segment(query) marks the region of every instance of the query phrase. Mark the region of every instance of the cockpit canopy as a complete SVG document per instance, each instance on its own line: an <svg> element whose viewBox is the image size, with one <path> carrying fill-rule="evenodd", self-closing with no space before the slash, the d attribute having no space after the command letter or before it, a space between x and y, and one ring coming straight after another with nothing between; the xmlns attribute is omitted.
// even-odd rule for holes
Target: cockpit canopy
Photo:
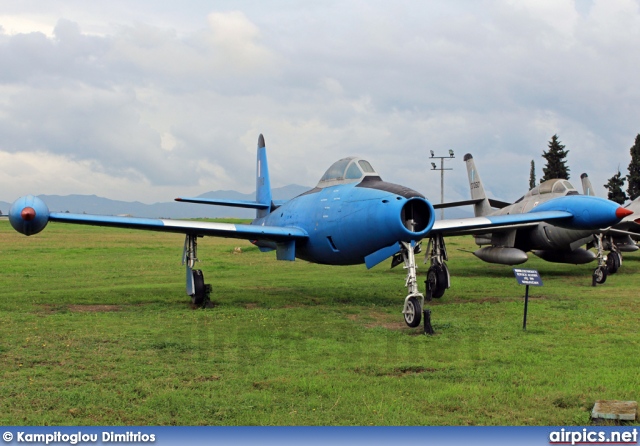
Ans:
<svg viewBox="0 0 640 446"><path fill-rule="evenodd" d="M335 162L325 173L316 187L321 188L342 184L346 184L360 181L367 176L380 176L373 168L369 162L361 158L355 157L348 157Z"/></svg>
<svg viewBox="0 0 640 446"><path fill-rule="evenodd" d="M580 193L573 187L569 181L562 179L552 179L546 181L542 183L538 186L532 189L525 194L525 197L554 193L566 195L574 195Z"/></svg>

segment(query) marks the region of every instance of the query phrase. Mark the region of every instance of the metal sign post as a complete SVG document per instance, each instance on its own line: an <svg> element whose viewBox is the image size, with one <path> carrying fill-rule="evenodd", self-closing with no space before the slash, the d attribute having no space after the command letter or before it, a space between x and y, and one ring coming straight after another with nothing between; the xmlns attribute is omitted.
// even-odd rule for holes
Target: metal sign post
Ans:
<svg viewBox="0 0 640 446"><path fill-rule="evenodd" d="M518 284L526 286L525 295L524 309L523 322L523 330L526 330L526 325L528 306L529 286L543 286L542 280L537 270L529 270L514 268L514 274L518 282Z"/></svg>

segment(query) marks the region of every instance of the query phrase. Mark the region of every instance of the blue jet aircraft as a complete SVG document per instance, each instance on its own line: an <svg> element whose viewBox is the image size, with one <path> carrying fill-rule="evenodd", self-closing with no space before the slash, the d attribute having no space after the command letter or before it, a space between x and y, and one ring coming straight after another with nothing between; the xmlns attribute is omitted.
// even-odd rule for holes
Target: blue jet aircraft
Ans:
<svg viewBox="0 0 640 446"><path fill-rule="evenodd" d="M640 237L640 218L636 216L626 216L620 223L614 225L607 230L594 234L593 240L586 246L590 247L594 247L598 250L599 258L603 258L602 251L607 250L611 251L605 256L604 256L609 274L615 274L622 264L622 252L633 252L640 249L636 242ZM582 173L581 178L582 186L584 195L595 196L594 191L587 173ZM624 207L630 211L637 214L640 210L640 198L637 198Z"/></svg>
<svg viewBox="0 0 640 446"><path fill-rule="evenodd" d="M276 259L293 261L296 257L314 263L337 265L365 264L369 268L393 256L395 264L403 263L407 273L405 285L408 289L403 308L405 322L413 328L420 324L425 297L418 289L416 257L422 238L429 238L431 265L427 274L427 296L440 297L449 286L449 275L444 262L447 258L443 236L456 234L466 230L552 220L558 225L574 228L591 229L606 227L618 222L628 212L615 203L596 197L565 197L545 203L523 214L436 221L434 208L422 194L406 187L383 181L368 161L357 157L344 158L334 163L326 172L316 187L284 203L274 203L272 199L264 138L259 136L257 154L256 201L249 201L178 198L177 201L255 209L257 215L251 224L239 224L76 214L50 212L43 201L31 195L16 199L10 210L10 222L17 231L29 236L41 232L49 221L67 223L182 233L186 235L182 260L186 267L186 289L193 303L200 305L206 301L210 287L204 283L202 272L193 268L197 258L197 239L206 235L249 240L263 251L276 251Z"/></svg>
<svg viewBox="0 0 640 446"><path fill-rule="evenodd" d="M527 251L531 251L537 256L549 262L577 264L584 264L597 260L598 264L593 273L594 283L604 283L609 272L617 270L622 259L615 246L609 256L603 254L606 246L603 242L603 234L610 232L613 228L603 226L595 230L591 230L578 226L570 226L546 221L504 226L488 230L468 230L466 234L473 234L477 245L484 246L472 253L485 262L509 265L521 264L528 260ZM538 209L546 209L549 204L556 210L559 200L590 200L585 196L590 194L581 195L566 179L550 179L531 189L513 204L489 199L486 194L472 154L466 154L464 158L467 168L471 196L471 200L446 204L442 207L473 204L475 216L514 215L533 212ZM619 207L615 214L622 220L634 213L630 209ZM582 247L596 247L597 254ZM584 213L592 212L591 208L585 206ZM590 181L585 189L590 190ZM585 178L583 173L583 188Z"/></svg>

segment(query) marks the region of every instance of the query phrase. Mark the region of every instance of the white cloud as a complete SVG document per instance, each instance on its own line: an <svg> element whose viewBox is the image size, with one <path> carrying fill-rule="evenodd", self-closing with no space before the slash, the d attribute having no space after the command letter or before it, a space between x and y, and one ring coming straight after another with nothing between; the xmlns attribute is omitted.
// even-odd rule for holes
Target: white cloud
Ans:
<svg viewBox="0 0 640 446"><path fill-rule="evenodd" d="M0 14L0 27L2 31L0 34L5 33L11 36L19 34L25 34L37 32L52 37L53 35L52 23L50 22L50 18L36 14L30 14L26 17L17 15Z"/></svg>
<svg viewBox="0 0 640 446"><path fill-rule="evenodd" d="M217 189L234 189L250 192L254 186L254 152L258 133L265 133L275 187L295 182L312 186L335 159L352 154L367 157L387 181L406 184L438 198L439 176L428 170L427 150L456 150L454 170L447 174L448 199L465 199L467 189L462 155L472 151L488 185L500 199L516 199L526 188L531 158L542 172L542 151L556 132L567 147L573 177L587 170L595 185L604 184L619 165L626 169L629 148L639 130L640 81L635 74L640 58L635 46L640 37L638 1L500 0L449 2L327 2L308 4L219 2L213 12L207 2L194 2L177 9L173 2L110 2L109 8L84 2L51 0L37 10L33 2L13 2L0 19L0 64L0 153L8 163L44 160L38 181L51 180L47 193L91 193L150 202ZM9 201L31 191L31 183L6 179L0 178L0 198ZM73 174L80 180L54 181L66 175Z"/></svg>

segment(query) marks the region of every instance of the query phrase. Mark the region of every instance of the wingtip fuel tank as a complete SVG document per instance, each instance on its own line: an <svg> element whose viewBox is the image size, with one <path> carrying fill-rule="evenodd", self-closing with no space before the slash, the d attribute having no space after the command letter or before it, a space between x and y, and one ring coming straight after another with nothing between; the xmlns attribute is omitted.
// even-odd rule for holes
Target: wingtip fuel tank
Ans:
<svg viewBox="0 0 640 446"><path fill-rule="evenodd" d="M49 210L45 203L39 198L32 195L27 195L16 200L12 205L9 212L9 219L12 226L16 231L28 236L36 234L42 231L46 226L49 220Z"/></svg>

